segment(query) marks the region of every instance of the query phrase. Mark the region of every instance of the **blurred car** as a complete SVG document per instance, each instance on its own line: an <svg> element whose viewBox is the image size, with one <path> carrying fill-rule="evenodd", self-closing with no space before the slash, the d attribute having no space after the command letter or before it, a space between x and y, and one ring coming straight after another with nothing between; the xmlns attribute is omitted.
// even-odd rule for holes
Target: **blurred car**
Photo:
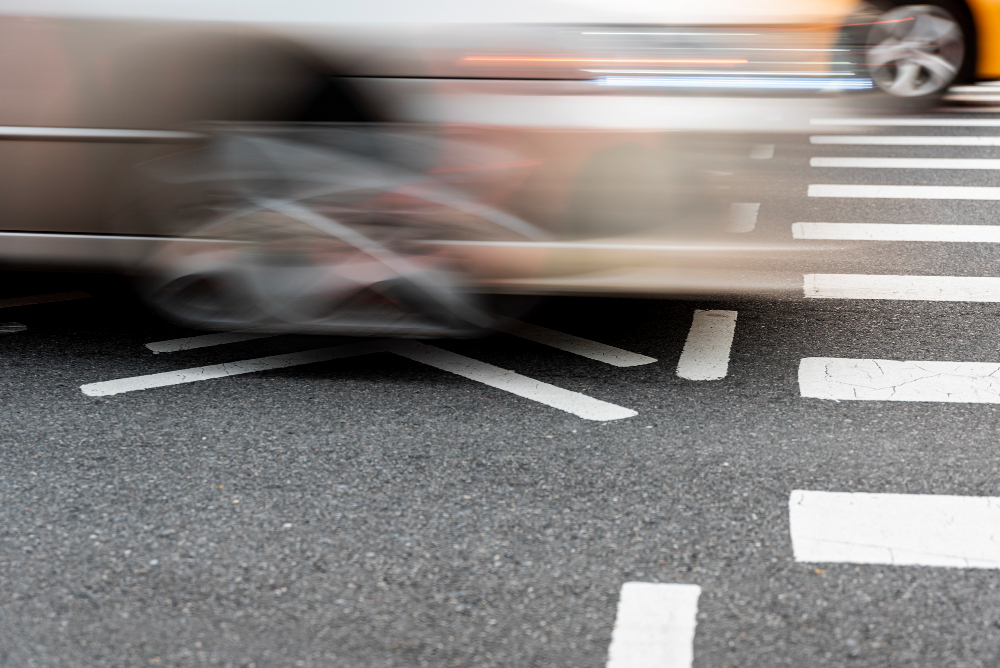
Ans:
<svg viewBox="0 0 1000 668"><path fill-rule="evenodd" d="M431 336L468 334L492 326L502 293L666 294L775 288L789 248L739 238L740 184L727 179L749 159L748 135L806 129L812 115L842 113L844 103L879 86L897 95L900 84L884 85L865 53L887 53L889 38L873 41L886 26L913 26L903 41L946 20L945 10L908 7L861 21L854 3L820 0L804 2L660 4L379 2L366 3L72 0L1 0L0 10L0 212L0 260L9 265L89 268L133 273L151 303L175 320L198 327ZM914 81L904 60L888 58L897 80Z"/></svg>

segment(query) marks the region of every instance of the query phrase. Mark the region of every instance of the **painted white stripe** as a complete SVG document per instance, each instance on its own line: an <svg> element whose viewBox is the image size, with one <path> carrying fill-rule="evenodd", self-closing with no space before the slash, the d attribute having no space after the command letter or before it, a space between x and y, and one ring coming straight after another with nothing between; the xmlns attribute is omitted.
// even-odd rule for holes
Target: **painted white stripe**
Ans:
<svg viewBox="0 0 1000 668"><path fill-rule="evenodd" d="M920 118L905 117L901 118L847 118L811 119L811 125L834 126L863 126L896 127L1000 127L1000 119L941 118Z"/></svg>
<svg viewBox="0 0 1000 668"><path fill-rule="evenodd" d="M585 419L603 421L621 419L638 415L635 411L545 383L448 351L414 341L391 341L379 340L246 360L81 385L81 391L90 396L104 396L302 365L380 352L391 352L407 358L573 414Z"/></svg>
<svg viewBox="0 0 1000 668"><path fill-rule="evenodd" d="M631 367L657 362L654 358L624 350L619 348L513 319L499 317L495 329L538 343L618 367Z"/></svg>
<svg viewBox="0 0 1000 668"><path fill-rule="evenodd" d="M215 333L148 343L144 345L155 354L185 351L200 348L279 336L275 333L264 333L247 330Z"/></svg>
<svg viewBox="0 0 1000 668"><path fill-rule="evenodd" d="M932 158L834 157L812 157L809 164L814 167L859 168L916 169L989 170L1000 170L1000 159L966 159Z"/></svg>
<svg viewBox="0 0 1000 668"><path fill-rule="evenodd" d="M850 493L794 490L789 497L789 515L792 546L796 561L992 569L1000 568L1000 497Z"/></svg>
<svg viewBox="0 0 1000 668"><path fill-rule="evenodd" d="M826 358L819 357L801 359L799 369L799 385L801 397L836 400L966 403L1000 403L1000 363L930 361L905 361L870 359Z"/></svg>
<svg viewBox="0 0 1000 668"><path fill-rule="evenodd" d="M811 144L838 145L885 145L908 146L1000 146L1000 136L871 136L824 135L810 137Z"/></svg>
<svg viewBox="0 0 1000 668"><path fill-rule="evenodd" d="M189 142L205 139L206 135L196 133L175 131L91 128L19 126L0 126L0 140L32 140L105 142Z"/></svg>
<svg viewBox="0 0 1000 668"><path fill-rule="evenodd" d="M26 330L28 328L21 323L15 322L5 322L0 324L0 334L8 334L21 332Z"/></svg>
<svg viewBox="0 0 1000 668"><path fill-rule="evenodd" d="M752 232L755 228L761 203L732 203L730 206L730 222L728 228L730 232L741 233Z"/></svg>
<svg viewBox="0 0 1000 668"><path fill-rule="evenodd" d="M957 225L846 223L800 222L792 224L792 232L795 239L819 239L842 240L950 242L985 243L1000 243L1000 225Z"/></svg>
<svg viewBox="0 0 1000 668"><path fill-rule="evenodd" d="M977 302L1000 302L1000 278L992 277L919 276L903 275L827 274L806 274L804 278L803 289L805 298L846 299L875 299L898 300Z"/></svg>
<svg viewBox="0 0 1000 668"><path fill-rule="evenodd" d="M88 384L81 386L83 393L89 396L104 396L194 382L263 371L285 368L384 351L385 343L365 343L343 345L287 354L277 355L232 362Z"/></svg>
<svg viewBox="0 0 1000 668"><path fill-rule="evenodd" d="M925 199L940 200L1000 200L1000 187L950 186L910 186L888 185L848 185L814 184L808 186L808 197L864 198Z"/></svg>
<svg viewBox="0 0 1000 668"><path fill-rule="evenodd" d="M590 420L604 421L622 419L638 415L635 411L526 377L510 371L448 351L414 341L401 341L391 345L390 351L407 358L470 379Z"/></svg>
<svg viewBox="0 0 1000 668"><path fill-rule="evenodd" d="M749 158L761 160L773 158L775 148L775 144L759 144L753 146L749 154Z"/></svg>
<svg viewBox="0 0 1000 668"><path fill-rule="evenodd" d="M30 305L63 301L82 299L92 297L88 293L80 291L72 291L70 292L46 294L0 299L0 308L9 308Z"/></svg>
<svg viewBox="0 0 1000 668"><path fill-rule="evenodd" d="M727 376L731 348L734 337L737 317L737 311L717 310L695 310L693 321L678 363L677 375L688 380L717 380Z"/></svg>
<svg viewBox="0 0 1000 668"><path fill-rule="evenodd" d="M698 585L628 582L622 585L606 668L691 668L693 661L693 644L697 621L697 605L701 590Z"/></svg>

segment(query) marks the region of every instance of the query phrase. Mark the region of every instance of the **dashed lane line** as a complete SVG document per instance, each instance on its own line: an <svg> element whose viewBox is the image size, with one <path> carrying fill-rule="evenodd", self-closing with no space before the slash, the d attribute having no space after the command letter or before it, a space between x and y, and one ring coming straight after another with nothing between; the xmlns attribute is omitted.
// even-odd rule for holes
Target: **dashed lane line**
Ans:
<svg viewBox="0 0 1000 668"><path fill-rule="evenodd" d="M789 497L790 533L795 560L801 562L1000 569L1000 497L855 493L795 490Z"/></svg>
<svg viewBox="0 0 1000 668"><path fill-rule="evenodd" d="M31 305L73 300L91 298L91 294L81 291L72 291L68 292L55 293L0 299L0 308L10 308Z"/></svg>
<svg viewBox="0 0 1000 668"><path fill-rule="evenodd" d="M627 351L619 348L510 318L498 317L496 330L587 358L618 367L632 367L653 363L658 359Z"/></svg>
<svg viewBox="0 0 1000 668"><path fill-rule="evenodd" d="M990 225L907 224L800 222L792 224L792 233L794 239L827 240L898 241L938 242L1000 243L1000 226Z"/></svg>
<svg viewBox="0 0 1000 668"><path fill-rule="evenodd" d="M1000 159L967 159L945 158L897 158L875 157L811 157L810 166L815 167L840 168L910 169L982 170L1000 170Z"/></svg>
<svg viewBox="0 0 1000 668"><path fill-rule="evenodd" d="M106 396L257 372L291 367L380 352L390 352L401 356L573 414L587 420L606 421L627 418L637 415L636 411L555 386L454 353L415 341L392 341L384 340L345 345L146 375L92 383L81 386L83 393L89 396Z"/></svg>
<svg viewBox="0 0 1000 668"><path fill-rule="evenodd" d="M696 310L677 368L677 375L688 380L718 380L727 376L731 349L735 331L737 312L724 310Z"/></svg>
<svg viewBox="0 0 1000 668"><path fill-rule="evenodd" d="M806 298L823 299L864 299L971 302L1000 302L1000 277L977 277L849 274L805 274L803 282L803 293Z"/></svg>
<svg viewBox="0 0 1000 668"><path fill-rule="evenodd" d="M760 207L760 203L732 203L730 206L728 231L738 233L746 233L754 230L757 222Z"/></svg>
<svg viewBox="0 0 1000 668"><path fill-rule="evenodd" d="M798 379L801 397L840 401L878 401L1000 404L1000 364L983 362L915 361L815 357L802 359L799 366Z"/></svg>
<svg viewBox="0 0 1000 668"><path fill-rule="evenodd" d="M810 143L820 145L882 145L905 146L1000 146L1000 136L890 136L862 135L858 136L840 135L820 135L810 137Z"/></svg>
<svg viewBox="0 0 1000 668"><path fill-rule="evenodd" d="M233 331L194 336L148 343L144 346L156 354L186 351L200 348L280 336L276 333L264 333L246 330Z"/></svg>
<svg viewBox="0 0 1000 668"><path fill-rule="evenodd" d="M869 185L813 184L808 186L808 197L843 198L876 198L938 200L1000 200L1000 187L958 186Z"/></svg>
<svg viewBox="0 0 1000 668"><path fill-rule="evenodd" d="M666 583L627 582L622 585L606 668L691 668L693 661L693 644L697 621L697 604L702 589L697 585Z"/></svg>
<svg viewBox="0 0 1000 668"><path fill-rule="evenodd" d="M811 125L830 126L861 126L884 127L1000 127L1000 119L941 118L886 117L868 118L847 118L811 119Z"/></svg>

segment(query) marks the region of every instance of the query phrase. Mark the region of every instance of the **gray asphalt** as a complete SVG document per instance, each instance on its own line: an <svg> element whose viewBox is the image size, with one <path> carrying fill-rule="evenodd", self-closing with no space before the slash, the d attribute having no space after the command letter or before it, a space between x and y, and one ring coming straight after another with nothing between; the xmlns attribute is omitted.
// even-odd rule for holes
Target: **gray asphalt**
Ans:
<svg viewBox="0 0 1000 668"><path fill-rule="evenodd" d="M87 288L94 298L1 310L0 320L27 326L0 339L0 666L428 666L603 667L623 581L700 584L695 668L767 666L995 666L1000 664L1000 574L992 570L804 564L792 560L787 499L791 489L1000 496L997 408L993 405L824 401L800 398L796 377L800 358L818 356L1000 362L1000 304L761 299L706 301L554 298L528 318L539 324L655 357L657 364L619 369L509 336L434 345L639 411L634 418L599 424L386 353L102 398L84 396L85 383L318 347L315 337L284 337L154 356L142 344L189 333L151 316L113 281L72 275L4 274L0 297ZM1000 185L994 172L809 169L810 155L994 157L996 149L811 146L799 136L779 138L755 234L787 240L796 221L996 224L994 202L807 200L807 183ZM997 276L998 251L983 244L880 244L857 272ZM728 377L696 383L676 377L676 366L695 308L725 308L740 312ZM984 130L920 129L897 134L985 134Z"/></svg>

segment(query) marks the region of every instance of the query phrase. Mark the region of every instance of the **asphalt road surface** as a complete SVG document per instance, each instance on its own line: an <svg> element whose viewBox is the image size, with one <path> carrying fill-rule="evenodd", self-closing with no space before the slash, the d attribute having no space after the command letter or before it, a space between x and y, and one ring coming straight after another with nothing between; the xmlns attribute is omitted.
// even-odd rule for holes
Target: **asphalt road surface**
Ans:
<svg viewBox="0 0 1000 668"><path fill-rule="evenodd" d="M934 666L991 667L1000 664L1000 415L1000 278L1000 248L988 227L999 224L1000 174L995 163L838 163L813 158L995 159L1000 148L991 145L823 144L802 135L776 138L766 167L783 175L762 188L754 234L792 242L795 223L854 223L849 227L798 225L798 237L838 236L865 250L865 262L826 262L796 298L718 301L555 299L529 316L535 334L358 349L351 340L283 337L148 344L198 336L154 318L113 285L71 275L6 274L0 288L0 666L345 666L675 667ZM986 106L939 111L910 118L997 121L994 125L863 126L857 137L1000 137L1000 114Z"/></svg>

